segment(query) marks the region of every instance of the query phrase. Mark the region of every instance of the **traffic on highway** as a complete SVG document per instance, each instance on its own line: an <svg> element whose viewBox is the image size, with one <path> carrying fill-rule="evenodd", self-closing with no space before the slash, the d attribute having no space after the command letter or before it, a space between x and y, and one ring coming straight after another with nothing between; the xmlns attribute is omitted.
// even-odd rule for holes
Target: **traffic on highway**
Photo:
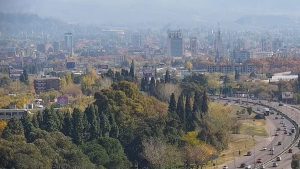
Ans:
<svg viewBox="0 0 300 169"><path fill-rule="evenodd" d="M298 128L300 111L297 109L287 105L279 104L275 102L271 102L247 99L245 98L215 98L216 101L221 102L228 104L234 104L238 105L242 107L251 107L257 114L265 116L266 122L269 127L269 138L263 142L256 145L250 150L246 154L241 154L232 161L227 163L222 166L218 166L218 168L225 169L239 168L252 169L277 168L287 169L291 169L292 154L300 152L298 145L298 141L299 135Z"/></svg>

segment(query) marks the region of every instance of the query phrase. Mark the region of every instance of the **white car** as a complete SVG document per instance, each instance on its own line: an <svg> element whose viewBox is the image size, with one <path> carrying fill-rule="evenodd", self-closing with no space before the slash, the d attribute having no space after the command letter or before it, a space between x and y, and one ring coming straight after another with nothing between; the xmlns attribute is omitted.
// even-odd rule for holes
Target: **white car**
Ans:
<svg viewBox="0 0 300 169"><path fill-rule="evenodd" d="M265 169L265 166L263 165L259 168L261 169Z"/></svg>
<svg viewBox="0 0 300 169"><path fill-rule="evenodd" d="M265 150L263 151L267 150L267 147L263 147L262 150Z"/></svg>
<svg viewBox="0 0 300 169"><path fill-rule="evenodd" d="M223 166L223 169L228 169L228 166Z"/></svg>
<svg viewBox="0 0 300 169"><path fill-rule="evenodd" d="M278 163L274 162L273 165L273 167L278 167Z"/></svg>
<svg viewBox="0 0 300 169"><path fill-rule="evenodd" d="M246 169L251 169L252 168L251 165L249 165L244 168Z"/></svg>

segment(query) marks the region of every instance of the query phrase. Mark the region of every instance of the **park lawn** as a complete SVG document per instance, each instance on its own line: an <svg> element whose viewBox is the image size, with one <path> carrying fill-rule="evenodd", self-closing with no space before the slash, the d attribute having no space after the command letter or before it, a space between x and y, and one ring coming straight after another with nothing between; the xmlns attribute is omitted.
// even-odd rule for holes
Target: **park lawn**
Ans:
<svg viewBox="0 0 300 169"><path fill-rule="evenodd" d="M256 121L250 120L241 120L241 126L239 130L239 133L243 135L258 136L264 137L268 137L268 133L265 127L266 125L266 124L265 120L254 120Z"/></svg>

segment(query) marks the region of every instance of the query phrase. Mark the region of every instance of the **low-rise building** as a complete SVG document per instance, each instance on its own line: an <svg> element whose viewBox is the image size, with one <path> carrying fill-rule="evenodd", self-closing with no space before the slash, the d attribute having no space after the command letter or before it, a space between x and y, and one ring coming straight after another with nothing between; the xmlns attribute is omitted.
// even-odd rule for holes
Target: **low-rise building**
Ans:
<svg viewBox="0 0 300 169"><path fill-rule="evenodd" d="M52 90L60 90L61 88L61 82L60 78L52 77L50 78L43 78L35 79L34 82L34 88L36 93L40 93L45 92Z"/></svg>

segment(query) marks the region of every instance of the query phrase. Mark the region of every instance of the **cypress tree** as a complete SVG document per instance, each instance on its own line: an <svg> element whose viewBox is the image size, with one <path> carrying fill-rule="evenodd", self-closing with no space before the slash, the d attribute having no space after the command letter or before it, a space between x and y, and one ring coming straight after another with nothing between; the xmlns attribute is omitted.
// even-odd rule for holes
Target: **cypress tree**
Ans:
<svg viewBox="0 0 300 169"><path fill-rule="evenodd" d="M135 76L135 65L133 60L132 60L130 68L129 75L132 79L133 80Z"/></svg>
<svg viewBox="0 0 300 169"><path fill-rule="evenodd" d="M145 77L141 79L141 91L147 91L147 89L148 81L146 77Z"/></svg>
<svg viewBox="0 0 300 169"><path fill-rule="evenodd" d="M185 109L185 113L186 117L185 118L185 123L184 121L186 131L193 131L195 128L194 121L195 121L192 110L190 95L188 95L186 96Z"/></svg>
<svg viewBox="0 0 300 169"><path fill-rule="evenodd" d="M235 79L237 82L240 78L240 75L238 70L235 70Z"/></svg>
<svg viewBox="0 0 300 169"><path fill-rule="evenodd" d="M165 76L165 83L170 83L171 82L171 78L169 70L167 68Z"/></svg>
<svg viewBox="0 0 300 169"><path fill-rule="evenodd" d="M57 125L58 120L56 114L53 109L50 109L46 108L43 113L43 129L49 132L57 131L58 129L58 123Z"/></svg>
<svg viewBox="0 0 300 169"><path fill-rule="evenodd" d="M109 136L114 138L118 138L119 134L119 128L112 113L110 113L109 117L109 121L111 125L111 129L109 133Z"/></svg>
<svg viewBox="0 0 300 169"><path fill-rule="evenodd" d="M72 136L72 117L70 113L65 113L64 116L62 127L62 133L67 136Z"/></svg>
<svg viewBox="0 0 300 169"><path fill-rule="evenodd" d="M88 130L90 137L91 141L93 139L95 139L99 137L99 122L97 118L98 110L96 109L98 109L96 105L94 105L92 104L88 106L86 113L85 113L87 117L87 121L89 124L89 130Z"/></svg>
<svg viewBox="0 0 300 169"><path fill-rule="evenodd" d="M72 115L72 125L73 129L72 130L72 137L75 144L81 144L83 141L83 131L84 133L83 119L82 112L81 114L80 110L75 108Z"/></svg>
<svg viewBox="0 0 300 169"><path fill-rule="evenodd" d="M28 141L30 142L29 138L30 134L33 130L34 127L31 121L29 114L24 115L21 119L21 120L24 130L24 134L27 140Z"/></svg>
<svg viewBox="0 0 300 169"><path fill-rule="evenodd" d="M35 128L39 128L39 123L37 118L37 114L34 114L32 117L32 123Z"/></svg>
<svg viewBox="0 0 300 169"><path fill-rule="evenodd" d="M196 91L194 96L193 111L194 113L198 113L201 112L201 108L202 106L201 102L202 100L201 95L199 91Z"/></svg>
<svg viewBox="0 0 300 169"><path fill-rule="evenodd" d="M173 92L170 97L169 105L168 110L170 113L175 114L176 112L176 107L177 109L176 104L175 94Z"/></svg>
<svg viewBox="0 0 300 169"><path fill-rule="evenodd" d="M203 94L202 99L202 103L201 112L205 114L208 112L208 97L206 91L204 91Z"/></svg>
<svg viewBox="0 0 300 169"><path fill-rule="evenodd" d="M181 124L184 124L185 120L185 113L184 102L184 98L183 93L179 96L177 104L177 113L179 118L181 122Z"/></svg>
<svg viewBox="0 0 300 169"><path fill-rule="evenodd" d="M155 96L156 90L156 84L155 79L153 76L150 81L149 88L149 92L151 96Z"/></svg>
<svg viewBox="0 0 300 169"><path fill-rule="evenodd" d="M111 131L111 126L108 118L105 114L104 112L100 112L100 126L101 132L103 137L108 137L109 135L110 129Z"/></svg>
<svg viewBox="0 0 300 169"><path fill-rule="evenodd" d="M23 83L28 84L29 82L28 78L28 74L26 70L24 69L22 74L21 75L19 80Z"/></svg>

